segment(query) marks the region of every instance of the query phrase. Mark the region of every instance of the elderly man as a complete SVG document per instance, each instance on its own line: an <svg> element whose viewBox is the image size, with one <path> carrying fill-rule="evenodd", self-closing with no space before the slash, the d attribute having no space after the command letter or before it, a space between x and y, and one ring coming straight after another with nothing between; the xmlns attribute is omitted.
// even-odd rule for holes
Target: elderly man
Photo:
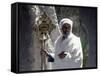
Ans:
<svg viewBox="0 0 100 76"><path fill-rule="evenodd" d="M55 42L55 48L54 57L54 61L52 67L52 69L62 69L77 68L82 68L83 60L83 56L81 42L79 37L75 36L72 32L73 23L72 20L68 19L69 18L65 18L61 20L59 25L59 29L61 34L57 39Z"/></svg>

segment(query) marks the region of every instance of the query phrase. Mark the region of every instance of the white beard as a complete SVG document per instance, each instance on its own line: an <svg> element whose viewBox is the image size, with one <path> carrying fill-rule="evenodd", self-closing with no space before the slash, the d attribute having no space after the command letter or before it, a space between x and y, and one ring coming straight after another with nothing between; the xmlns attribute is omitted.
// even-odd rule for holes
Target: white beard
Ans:
<svg viewBox="0 0 100 76"><path fill-rule="evenodd" d="M66 37L67 39L70 33L68 32L64 33L66 34L62 34L62 38L63 36L62 40L66 39Z"/></svg>

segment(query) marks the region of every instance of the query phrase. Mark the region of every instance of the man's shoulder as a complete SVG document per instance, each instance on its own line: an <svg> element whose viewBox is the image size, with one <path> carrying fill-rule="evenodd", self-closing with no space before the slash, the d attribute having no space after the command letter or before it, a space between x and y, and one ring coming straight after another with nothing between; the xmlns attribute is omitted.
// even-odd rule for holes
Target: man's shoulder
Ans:
<svg viewBox="0 0 100 76"><path fill-rule="evenodd" d="M71 35L72 39L79 40L80 40L80 37L79 37L72 33Z"/></svg>
<svg viewBox="0 0 100 76"><path fill-rule="evenodd" d="M72 40L74 44L79 44L81 41L80 37L76 36L77 35L72 34Z"/></svg>

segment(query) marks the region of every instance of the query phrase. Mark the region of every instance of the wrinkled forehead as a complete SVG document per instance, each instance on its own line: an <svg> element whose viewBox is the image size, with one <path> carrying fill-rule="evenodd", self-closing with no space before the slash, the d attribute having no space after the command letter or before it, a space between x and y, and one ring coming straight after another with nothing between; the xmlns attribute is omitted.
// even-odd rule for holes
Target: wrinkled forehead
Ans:
<svg viewBox="0 0 100 76"><path fill-rule="evenodd" d="M67 27L67 28L71 27L71 25L67 23L65 23L61 26L63 27Z"/></svg>

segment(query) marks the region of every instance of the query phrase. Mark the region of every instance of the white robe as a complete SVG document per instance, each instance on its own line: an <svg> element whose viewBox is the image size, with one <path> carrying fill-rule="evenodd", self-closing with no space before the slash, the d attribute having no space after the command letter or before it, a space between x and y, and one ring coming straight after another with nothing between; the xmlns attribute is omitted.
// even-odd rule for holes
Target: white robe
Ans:
<svg viewBox="0 0 100 76"><path fill-rule="evenodd" d="M62 37L61 34L55 42L55 47L54 58L55 60L52 64L52 69L62 69L77 68L82 68L83 60L83 56L82 49L81 45L80 38L76 36L72 33L70 33L70 34L66 39L62 41ZM58 53L59 55L62 51L66 51L64 52L68 55L65 56L65 58L61 59L58 57Z"/></svg>

